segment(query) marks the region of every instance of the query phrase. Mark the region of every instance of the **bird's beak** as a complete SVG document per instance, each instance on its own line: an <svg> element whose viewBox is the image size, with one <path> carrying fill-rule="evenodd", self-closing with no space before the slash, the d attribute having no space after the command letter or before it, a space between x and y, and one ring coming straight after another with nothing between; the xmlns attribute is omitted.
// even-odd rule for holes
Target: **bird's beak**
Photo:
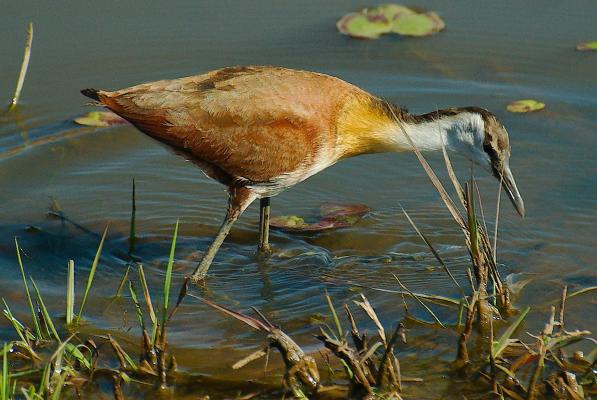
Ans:
<svg viewBox="0 0 597 400"><path fill-rule="evenodd" d="M503 168L503 184L504 188L514 207L520 216L524 218L525 212L524 202L519 192L509 166L506 162Z"/></svg>

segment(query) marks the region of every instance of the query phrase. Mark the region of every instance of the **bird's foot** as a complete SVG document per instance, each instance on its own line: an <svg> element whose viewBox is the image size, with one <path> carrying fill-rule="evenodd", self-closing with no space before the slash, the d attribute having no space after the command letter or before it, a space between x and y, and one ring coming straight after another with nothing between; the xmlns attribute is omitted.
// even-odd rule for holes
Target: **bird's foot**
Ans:
<svg viewBox="0 0 597 400"><path fill-rule="evenodd" d="M274 252L274 251L273 247L268 244L270 243L259 244L257 251L257 255L258 259L266 259L270 257Z"/></svg>
<svg viewBox="0 0 597 400"><path fill-rule="evenodd" d="M260 254L264 254L268 255L274 252L273 251L272 245L271 247L269 243L265 243L258 246L258 251Z"/></svg>

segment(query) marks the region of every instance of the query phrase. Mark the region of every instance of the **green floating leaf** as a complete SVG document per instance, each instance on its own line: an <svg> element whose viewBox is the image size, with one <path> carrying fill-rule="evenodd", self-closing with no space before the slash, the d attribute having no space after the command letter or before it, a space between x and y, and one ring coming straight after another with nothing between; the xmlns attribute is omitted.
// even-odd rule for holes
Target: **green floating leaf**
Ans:
<svg viewBox="0 0 597 400"><path fill-rule="evenodd" d="M576 49L576 50L581 51L593 51L597 50L597 41L587 41L589 42L584 42L577 44Z"/></svg>
<svg viewBox="0 0 597 400"><path fill-rule="evenodd" d="M351 13L342 17L337 23L337 28L341 33L352 37L364 39L377 39L382 34L390 32L392 28L392 23L382 15L367 15L363 13Z"/></svg>
<svg viewBox="0 0 597 400"><path fill-rule="evenodd" d="M390 21L393 21L399 17L403 15L411 14L415 14L415 11L405 6L398 4L384 4L376 7L364 9L362 12L366 13L368 15L382 15Z"/></svg>
<svg viewBox="0 0 597 400"><path fill-rule="evenodd" d="M274 227L287 228L301 228L307 225L302 217L291 215L289 216L283 216L272 218L270 220L270 225Z"/></svg>
<svg viewBox="0 0 597 400"><path fill-rule="evenodd" d="M93 111L81 117L75 118L74 122L80 125L98 127L106 127L118 125L123 125L129 123L125 119L121 117L116 114L109 111Z"/></svg>
<svg viewBox="0 0 597 400"><path fill-rule="evenodd" d="M537 111L541 110L545 108L545 104L536 100L530 99L524 99L522 100L518 100L508 104L507 109L508 111L518 113L523 113Z"/></svg>
<svg viewBox="0 0 597 400"><path fill-rule="evenodd" d="M345 205L330 203L326 203L320 206L320 214L321 218L318 221L311 223L306 222L303 218L293 215L276 217L270 219L270 227L290 232L315 232L344 227L351 226L358 222L362 217L370 211L370 208L361 204Z"/></svg>
<svg viewBox="0 0 597 400"><path fill-rule="evenodd" d="M337 23L337 27L340 32L355 38L376 39L383 34L393 32L401 35L410 36L427 36L432 35L444 29L445 23L436 13L431 11L423 13L419 13L403 5L391 3L369 8L362 9L361 11L350 13L342 17Z"/></svg>
<svg viewBox="0 0 597 400"><path fill-rule="evenodd" d="M393 22L392 31L398 34L406 36L413 36L418 37L434 35L445 28L445 23L435 12L422 13L402 14Z"/></svg>

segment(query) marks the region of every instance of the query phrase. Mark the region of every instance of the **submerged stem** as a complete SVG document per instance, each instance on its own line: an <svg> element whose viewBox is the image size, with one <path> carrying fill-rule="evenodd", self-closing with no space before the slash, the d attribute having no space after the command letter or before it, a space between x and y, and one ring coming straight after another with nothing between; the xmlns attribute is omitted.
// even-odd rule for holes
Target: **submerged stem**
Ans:
<svg viewBox="0 0 597 400"><path fill-rule="evenodd" d="M27 36L21 67L14 94L11 102L8 108L8 112L9 111L13 110L16 106L19 100L26 75L28 68L30 58L33 35L33 26L31 22L29 22L27 30Z"/></svg>

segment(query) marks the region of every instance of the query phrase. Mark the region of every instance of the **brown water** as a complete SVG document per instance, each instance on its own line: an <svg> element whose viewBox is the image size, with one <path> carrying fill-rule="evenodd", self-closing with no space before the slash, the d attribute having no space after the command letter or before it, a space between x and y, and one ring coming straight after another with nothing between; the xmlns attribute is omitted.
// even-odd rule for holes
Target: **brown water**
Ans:
<svg viewBox="0 0 597 400"><path fill-rule="evenodd" d="M125 268L132 178L137 182L138 255L154 288L162 284L172 229L177 218L182 220L174 284L192 269L198 251L204 250L220 224L227 203L223 187L205 178L195 166L175 156L129 126L103 130L76 127L69 120L89 110L78 90L87 86L114 89L151 80L189 75L228 65L273 64L333 74L420 113L448 106L478 105L495 112L509 130L513 149L512 168L526 203L527 217L520 220L505 200L501 213L498 259L502 273L532 279L516 300L517 306L535 305L523 329L536 331L546 318L549 302L557 298L564 283L574 290L596 285L597 187L597 117L596 54L574 52L576 42L595 39L596 1L582 1L541 4L537 2L420 2L416 4L435 10L446 20L447 30L429 39L387 37L377 41L351 40L336 33L334 23L344 13L364 4L355 1L285 2L180 1L168 6L145 2L47 3L21 1L2 4L0 54L0 93L8 103L20 63L26 23L33 20L35 32L31 64L23 93L23 105L16 113L0 115L0 291L20 316L26 312L15 261L13 237L18 236L25 253L26 268L40 285L56 315L62 314L67 260L76 259L81 290L103 226L110 222L110 231L87 312L91 329L110 330L136 343L136 324L128 301L109 303ZM457 230L413 154L381 154L344 161L273 199L273 214L313 215L322 202L366 203L374 211L354 227L313 235L296 235L274 232L270 240L277 251L270 260L260 261L255 257L258 212L253 205L236 225L209 272L209 297L241 311L256 306L309 350L319 349L309 317L327 311L323 293L326 288L339 305L356 298L355 284L398 289L391 274L398 274L410 290L456 297L457 292L403 216L399 204L405 207L447 260L458 280L464 282L468 258ZM262 344L262 336L192 300L187 300L171 327L170 342L183 370L238 382L251 379L279 382L281 374L274 364L269 378L262 378L262 364L231 374L230 365ZM450 376L447 363L454 358L456 333L410 326L411 343L399 349L406 375L424 377L425 383L408 385L407 394L419 398L462 398L462 382ZM568 328L597 329L594 292L568 302ZM365 290L388 328L405 315L398 295ZM537 98L548 105L542 112L524 115L506 113L505 104L520 98ZM478 175L487 215L493 220L497 183L482 171ZM46 216L51 197L57 200L65 214L94 233L89 234ZM6 320L0 321L0 341L14 338ZM454 158L461 177L468 175L468 162ZM454 311L436 309L441 319L454 321ZM69 134L66 139L35 145L58 133ZM410 310L418 317L429 321L429 316L413 303ZM438 155L429 156L445 177ZM186 394L191 386L183 386L176 395Z"/></svg>

